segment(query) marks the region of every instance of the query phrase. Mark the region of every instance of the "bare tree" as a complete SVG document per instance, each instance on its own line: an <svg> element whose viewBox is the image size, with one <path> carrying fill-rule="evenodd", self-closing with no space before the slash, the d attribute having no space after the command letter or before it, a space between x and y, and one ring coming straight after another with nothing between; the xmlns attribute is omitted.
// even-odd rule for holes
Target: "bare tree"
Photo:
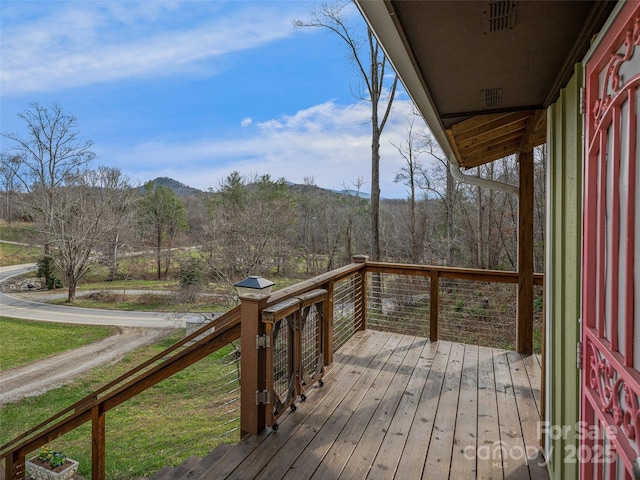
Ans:
<svg viewBox="0 0 640 480"><path fill-rule="evenodd" d="M430 193L437 195L440 199L444 208L446 245L445 264L450 266L454 265L455 260L454 249L455 251L454 228L454 213L456 206L459 202L459 195L458 197L459 186L451 174L449 167L449 163L430 131L425 129L421 140L420 149L436 161L430 170L422 169L423 178L419 183L421 187Z"/></svg>
<svg viewBox="0 0 640 480"><path fill-rule="evenodd" d="M354 239L355 221L361 201L360 192L364 181L361 177L352 182L355 189L355 195L351 196L349 193L345 198L349 199L348 203L350 204L346 213L347 219L345 233L345 242L344 259L343 263L349 263L356 252L354 249ZM345 192L349 191L346 185L342 184Z"/></svg>
<svg viewBox="0 0 640 480"><path fill-rule="evenodd" d="M109 238L105 240L102 254L109 269L109 280L112 281L116 279L119 270L122 247L134 237L136 208L136 204L140 196L138 188L131 186L128 179L124 177L120 170L116 168L109 168L101 167L101 173L104 177L104 183L112 188L117 188L119 191L119 202L114 205L114 213L119 219L110 232Z"/></svg>
<svg viewBox="0 0 640 480"><path fill-rule="evenodd" d="M394 145L405 162L403 166L396 174L394 182L404 184L408 189L408 222L407 222L409 233L409 253L408 258L410 263L417 263L422 260L420 255L423 245L425 237L425 223L426 219L422 217L420 222L418 222L417 213L417 203L419 199L420 180L424 175L424 168L419 158L422 152L417 147L413 121L410 121L407 127L407 138L405 143L398 145Z"/></svg>
<svg viewBox="0 0 640 480"><path fill-rule="evenodd" d="M74 302L78 283L98 260L95 253L106 245L116 229L120 228L123 220L121 216L123 192L130 188L127 180L117 169L102 167L97 170L86 170L72 176L68 176L63 184L59 184L46 195L40 195L37 187L33 192L35 205L39 201L44 203L31 210L39 228L44 230L51 242L54 263L64 275L68 291L68 302ZM52 207L49 212L49 201Z"/></svg>
<svg viewBox="0 0 640 480"><path fill-rule="evenodd" d="M380 154L380 138L390 113L395 94L398 81L398 76L392 70L383 51L375 38L371 29L367 27L366 38L361 38L358 34L358 29L348 23L348 17L342 13L346 6L352 4L352 1L327 4L323 4L311 12L311 19L307 21L297 20L293 21L294 27L318 27L325 28L336 34L344 41L348 48L350 58L354 63L367 94L359 96L371 103L371 122L372 132L371 155L371 223L370 227L371 241L371 260L380 260L380 181L379 176ZM387 67L393 75L387 75Z"/></svg>
<svg viewBox="0 0 640 480"><path fill-rule="evenodd" d="M232 172L221 185L219 190L211 196L209 230L210 240L209 244L210 260L212 267L223 272L229 279L240 275L264 274L274 266L279 272L286 268L291 258L291 243L295 236L297 206L294 198L290 195L285 179L272 180L269 175L263 175L248 181L237 172Z"/></svg>
<svg viewBox="0 0 640 480"><path fill-rule="evenodd" d="M78 123L75 116L65 114L60 106L55 103L48 107L33 103L28 110L18 115L26 123L27 135L23 136L13 133L1 133L3 137L13 142L13 146L7 149L6 153L13 159L19 159L19 161L3 162L3 167L9 168L27 192L32 194L27 198L34 198L34 194L44 197L37 201L38 208L43 209L40 213L48 217L48 222L53 221L55 189L62 185L96 157L91 150L92 142L79 139ZM48 246L50 239L44 238L45 251L49 252Z"/></svg>
<svg viewBox="0 0 640 480"><path fill-rule="evenodd" d="M307 274L316 274L319 270L319 245L320 241L319 228L322 213L328 206L326 200L326 192L316 185L313 177L304 177L304 186L296 195L299 212L298 227L298 243L305 261Z"/></svg>
<svg viewBox="0 0 640 480"><path fill-rule="evenodd" d="M147 235L148 243L155 248L156 256L157 279L162 279L162 268L163 250L165 263L164 276L167 277L171 256L171 250L178 233L188 230L188 223L185 209L183 204L171 188L148 181L144 186L144 196L140 200L138 212L139 220L143 230Z"/></svg>
<svg viewBox="0 0 640 480"><path fill-rule="evenodd" d="M3 151L0 155L0 181L4 192L4 196L3 200L4 204L3 213L3 217L10 223L15 215L14 206L16 195L22 189L17 177L17 172L19 169L20 157L16 155L11 155Z"/></svg>

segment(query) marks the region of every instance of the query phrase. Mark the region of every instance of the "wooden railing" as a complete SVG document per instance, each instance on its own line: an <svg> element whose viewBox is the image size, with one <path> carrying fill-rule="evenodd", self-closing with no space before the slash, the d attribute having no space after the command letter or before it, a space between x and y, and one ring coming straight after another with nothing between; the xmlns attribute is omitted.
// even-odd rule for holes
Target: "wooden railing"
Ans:
<svg viewBox="0 0 640 480"><path fill-rule="evenodd" d="M524 317L517 311L518 285L518 272L512 272L415 265L405 265L367 262L366 272L368 276L367 321L366 328L380 329L423 336L435 341L440 338L496 347L501 346L527 354L532 353L534 314L528 314ZM533 285L539 290L538 297L542 295L543 274L534 274ZM524 344L529 348L516 348ZM504 340L500 346L499 338ZM425 312L428 316L425 322Z"/></svg>
<svg viewBox="0 0 640 480"><path fill-rule="evenodd" d="M212 323L206 325L160 353L26 432L0 448L0 456L5 462L5 475L8 480L25 479L25 461L27 455L40 447L88 422L92 424L91 440L92 460L92 479L106 479L105 450L106 413L126 401L232 342L240 337L240 308L236 307ZM213 327L214 332L191 346L183 346Z"/></svg>
<svg viewBox="0 0 640 480"><path fill-rule="evenodd" d="M379 322L382 315L406 326L403 316L412 315L420 329L418 333L434 341L438 339L440 331L449 320L441 313L440 300L451 293L440 281L446 279L494 284L518 284L518 275L514 272L507 272L370 262L359 256L354 263L278 291L270 296L251 294L241 298L241 305L229 311L213 323L204 326L171 347L0 448L0 458L4 459L7 480L24 479L25 457L38 448L87 422L91 422L92 479L105 480L105 444L106 412L159 382L184 369L239 338L241 347L241 404L240 427L241 435L259 432L267 426L275 427L282 412L294 406L311 386L321 384L326 366L332 364L334 349L340 348L356 331L368 328L387 328ZM529 342L532 332L532 319L524 327L517 322L517 335L528 337L517 341L518 345ZM214 331L190 346L184 346L197 337L206 333L213 325ZM535 275L532 282L537 285L542 285L543 275ZM409 306L411 310L395 310L398 305ZM408 283L399 283L399 278L416 280Z"/></svg>

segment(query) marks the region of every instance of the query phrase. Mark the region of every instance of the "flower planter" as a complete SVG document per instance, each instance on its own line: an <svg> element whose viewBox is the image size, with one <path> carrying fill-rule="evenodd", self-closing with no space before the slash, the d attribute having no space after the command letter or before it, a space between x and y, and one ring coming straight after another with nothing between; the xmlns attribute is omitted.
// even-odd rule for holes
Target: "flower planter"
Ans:
<svg viewBox="0 0 640 480"><path fill-rule="evenodd" d="M71 480L78 469L78 461L67 458L63 465L52 470L51 468L40 465L38 457L34 457L25 462L28 475L34 480Z"/></svg>

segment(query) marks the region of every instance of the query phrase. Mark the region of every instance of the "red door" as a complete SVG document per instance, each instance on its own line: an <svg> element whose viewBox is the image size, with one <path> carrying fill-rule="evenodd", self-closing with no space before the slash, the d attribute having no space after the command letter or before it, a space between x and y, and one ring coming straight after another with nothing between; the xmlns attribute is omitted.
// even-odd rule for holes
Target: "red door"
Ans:
<svg viewBox="0 0 640 480"><path fill-rule="evenodd" d="M581 461L581 479L634 479L634 465L640 453L640 197L637 192L640 179L638 164L640 137L636 114L640 106L640 2L627 2L616 17L595 52L585 64L586 108L583 238L582 323L583 331L582 424L578 430L581 442L576 459Z"/></svg>

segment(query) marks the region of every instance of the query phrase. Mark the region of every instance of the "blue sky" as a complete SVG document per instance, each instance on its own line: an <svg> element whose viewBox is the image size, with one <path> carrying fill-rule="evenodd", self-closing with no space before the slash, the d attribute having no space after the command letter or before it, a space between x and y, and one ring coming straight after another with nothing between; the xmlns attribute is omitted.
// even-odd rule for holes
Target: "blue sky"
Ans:
<svg viewBox="0 0 640 480"><path fill-rule="evenodd" d="M77 117L82 139L92 140L97 157L94 165L118 166L135 184L164 175L200 189L217 189L223 178L235 169L244 175L266 174L298 183L312 177L317 185L326 188L350 188L361 177L364 191L370 191L370 106L354 96L360 82L340 37L323 29L293 29L292 19L309 19L312 8L321 2L260 0L206 1L19 1L3 0L0 6L1 23L0 66L0 131L27 135L23 122L17 115L34 102L47 106L54 102ZM407 95L401 89L381 143L381 195L388 198L405 197L405 187L393 182L395 174L404 162L394 146L406 142L412 107ZM352 6L346 11L354 25L364 25L356 9ZM2 138L2 149L9 146Z"/></svg>

